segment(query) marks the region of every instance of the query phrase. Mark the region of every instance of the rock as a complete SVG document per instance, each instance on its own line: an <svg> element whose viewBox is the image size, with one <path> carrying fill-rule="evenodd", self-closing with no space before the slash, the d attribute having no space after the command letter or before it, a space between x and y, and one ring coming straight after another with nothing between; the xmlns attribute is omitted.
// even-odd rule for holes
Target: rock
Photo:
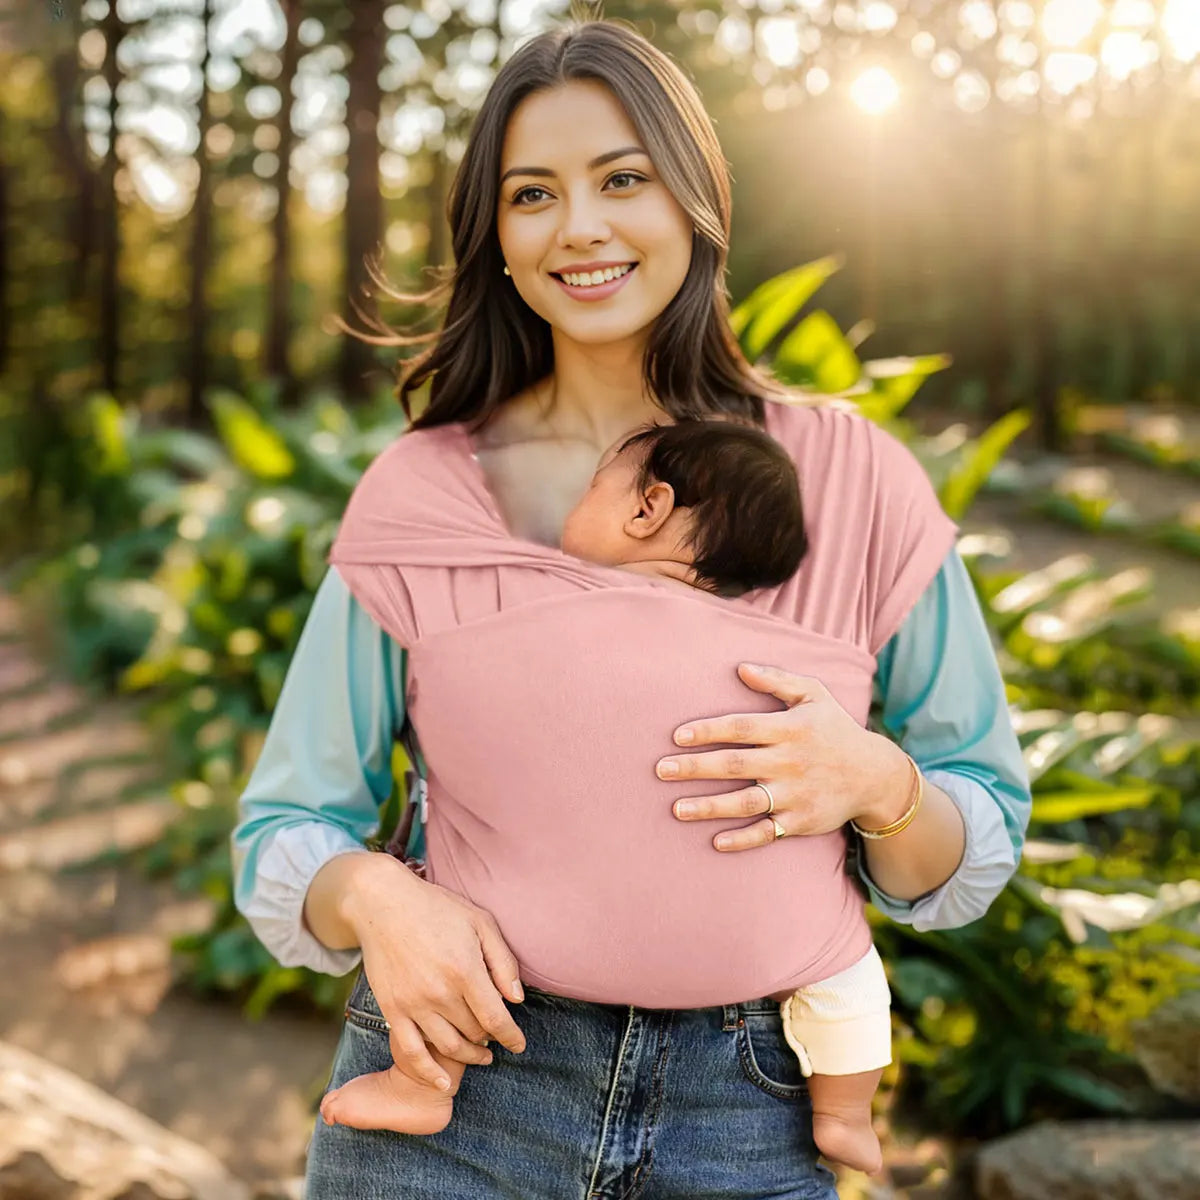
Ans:
<svg viewBox="0 0 1200 1200"><path fill-rule="evenodd" d="M0 1196L14 1200L250 1200L250 1189L232 1176L209 1151L175 1134L74 1075L8 1043L0 1042Z"/></svg>
<svg viewBox="0 0 1200 1200"><path fill-rule="evenodd" d="M1099 1120L1075 1122L1045 1122L984 1146L976 1158L975 1183L978 1200L1195 1200L1200 1194L1200 1122L1175 1121L1149 1122Z"/></svg>
<svg viewBox="0 0 1200 1200"><path fill-rule="evenodd" d="M1200 1103L1200 989L1193 989L1171 999L1131 1027L1134 1044L1134 1053L1156 1090L1170 1096L1194 1103Z"/></svg>

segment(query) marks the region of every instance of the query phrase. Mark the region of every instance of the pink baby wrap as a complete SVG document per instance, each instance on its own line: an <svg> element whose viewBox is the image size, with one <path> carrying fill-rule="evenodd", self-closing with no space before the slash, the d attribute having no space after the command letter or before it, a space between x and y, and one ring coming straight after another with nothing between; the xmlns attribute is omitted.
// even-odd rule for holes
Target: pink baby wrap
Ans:
<svg viewBox="0 0 1200 1200"><path fill-rule="evenodd" d="M759 662L818 677L855 720L866 723L876 655L936 573L953 542L956 527L941 510L924 471L903 445L852 410L767 403L767 430L793 454L801 483L811 550L787 583L730 600L645 575L590 563L513 535L506 529L462 423L405 432L370 465L351 498L330 558L367 612L409 652L408 708L429 768L428 877L493 913L529 985L581 1000L655 1007L701 1007L778 994L829 976L860 959L871 943L859 892L845 870L842 831L737 853L717 853L711 838L745 820L678 821L670 807L677 798L730 791L742 784L729 780L660 781L654 764L673 750L672 731L686 720L742 711L781 711L783 702L747 688L735 673L740 661Z"/></svg>

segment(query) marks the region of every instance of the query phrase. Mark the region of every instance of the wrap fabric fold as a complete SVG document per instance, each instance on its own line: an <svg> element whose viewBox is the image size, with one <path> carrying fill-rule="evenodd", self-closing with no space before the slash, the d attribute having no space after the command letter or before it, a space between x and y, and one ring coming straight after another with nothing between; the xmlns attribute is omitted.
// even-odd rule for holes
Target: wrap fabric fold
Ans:
<svg viewBox="0 0 1200 1200"><path fill-rule="evenodd" d="M794 838L756 851L721 854L712 847L713 836L746 820L677 821L670 806L679 798L730 792L754 780L660 781L654 763L673 750L673 728L689 719L725 713L781 711L782 701L747 688L736 674L739 661L761 662L819 678L856 721L866 722L877 651L937 571L955 535L917 463L900 444L853 412L767 403L767 430L791 451L799 470L812 549L790 581L729 599L659 578L586 562L508 532L463 425L456 423L405 432L370 465L352 496L330 558L362 605L409 653L407 708L428 765L427 875L493 913L531 986L582 1000L656 1007L702 1007L779 994L837 973L862 958L871 944L861 896L844 868L845 832Z"/></svg>

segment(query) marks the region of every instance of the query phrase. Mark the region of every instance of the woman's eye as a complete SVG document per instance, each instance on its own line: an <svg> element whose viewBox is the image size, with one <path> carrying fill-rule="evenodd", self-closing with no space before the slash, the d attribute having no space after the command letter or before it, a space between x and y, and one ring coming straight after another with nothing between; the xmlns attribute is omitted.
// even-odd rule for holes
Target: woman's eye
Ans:
<svg viewBox="0 0 1200 1200"><path fill-rule="evenodd" d="M539 186L528 186L515 193L511 201L515 205L522 205L541 202L549 193ZM606 182L611 183L615 180L624 179L629 181L628 185L618 187L614 190L628 190L637 183L646 181L645 177L635 172L629 171L617 171Z"/></svg>
<svg viewBox="0 0 1200 1200"><path fill-rule="evenodd" d="M512 198L512 203L519 204L525 203L524 197L531 193L545 193L545 189L535 186L530 186L519 190Z"/></svg>

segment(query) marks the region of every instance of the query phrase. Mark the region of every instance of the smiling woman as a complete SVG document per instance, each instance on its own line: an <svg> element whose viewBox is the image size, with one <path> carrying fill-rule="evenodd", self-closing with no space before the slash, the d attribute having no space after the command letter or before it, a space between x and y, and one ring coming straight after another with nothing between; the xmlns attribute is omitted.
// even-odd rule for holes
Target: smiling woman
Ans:
<svg viewBox="0 0 1200 1200"><path fill-rule="evenodd" d="M630 426L663 413L653 396L676 396L681 416L719 410L761 425L761 401L786 390L744 360L729 332L725 270L731 214L730 182L721 146L693 87L670 61L640 36L616 23L591 20L572 31L535 38L512 57L521 67L501 70L481 106L448 202L455 263L443 281L426 293L391 292L398 300L424 306L448 303L443 327L434 333L409 335L381 328L372 342L403 347L434 343L404 363L398 391L413 426L469 417L490 429L492 442L513 441L503 424L556 405L569 416L558 428L568 437L580 430L596 454ZM573 381L604 387L589 353L602 346L605 360L630 364L645 382L642 394L575 406ZM415 418L410 400L428 385L428 412ZM595 423L585 416L594 403L605 416ZM606 278L606 271L631 267L622 278Z"/></svg>
<svg viewBox="0 0 1200 1200"><path fill-rule="evenodd" d="M861 872L876 902L898 920L935 929L977 918L1011 875L1028 811L1028 787L984 622L929 481L905 447L857 413L809 405L746 360L730 328L725 273L731 212L728 168L695 89L667 57L625 26L590 20L527 41L502 67L477 117L449 201L455 263L441 286L417 301L446 298L445 322L434 334L381 341L432 344L404 365L398 390L411 426L371 464L354 493L234 834L238 903L282 962L338 972L363 964L309 1153L309 1200L359 1197L696 1200L835 1200L834 1180L816 1149L869 1170L880 1161L869 1101L888 1051L887 985L846 859L849 830L865 839ZM361 847L391 786L391 746L401 728L415 764L428 752L425 862L420 871ZM693 587L683 558L723 530L744 575L729 596ZM864 727L873 685L904 748ZM646 425L656 449L631 457L624 438ZM682 447L699 425L713 436L689 465ZM782 545L805 550L770 573L758 569ZM735 444L762 466L738 473ZM413 419L411 399L427 387L428 407Z"/></svg>

